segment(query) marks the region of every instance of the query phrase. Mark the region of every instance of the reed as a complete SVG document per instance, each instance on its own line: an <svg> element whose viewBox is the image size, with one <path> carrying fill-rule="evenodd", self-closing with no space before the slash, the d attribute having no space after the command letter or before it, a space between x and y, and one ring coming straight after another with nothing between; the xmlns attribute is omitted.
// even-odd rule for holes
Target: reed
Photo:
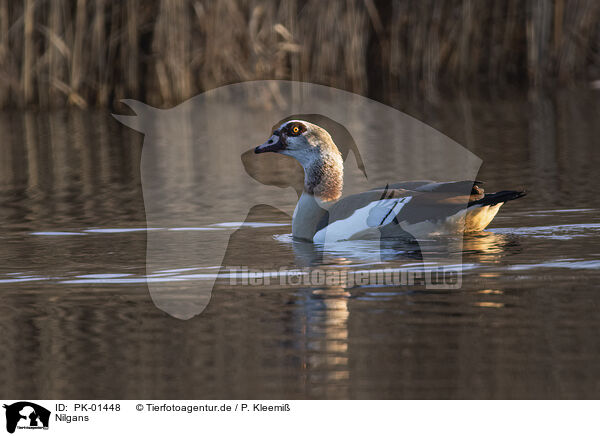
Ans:
<svg viewBox="0 0 600 436"><path fill-rule="evenodd" d="M508 0L493 2L466 0L340 0L325 2L318 0L221 0L163 0L111 2L104 0L67 0L11 2L0 0L0 107L112 106L122 97L140 98L159 106L169 106L180 102L199 92L229 83L257 79L288 79L316 82L371 96L385 95L402 90L434 96L439 90L468 88L477 84L492 87L511 85L534 87L568 85L582 81L598 80L600 75L600 2L593 0Z"/></svg>

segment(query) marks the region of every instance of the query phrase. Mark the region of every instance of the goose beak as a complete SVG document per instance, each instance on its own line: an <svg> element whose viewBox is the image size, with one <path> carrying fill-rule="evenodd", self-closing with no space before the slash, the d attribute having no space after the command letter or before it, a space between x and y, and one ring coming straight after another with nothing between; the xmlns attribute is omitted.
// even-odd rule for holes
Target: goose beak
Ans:
<svg viewBox="0 0 600 436"><path fill-rule="evenodd" d="M280 135L274 134L268 141L262 144L255 148L255 153L276 152L283 150L286 147Z"/></svg>

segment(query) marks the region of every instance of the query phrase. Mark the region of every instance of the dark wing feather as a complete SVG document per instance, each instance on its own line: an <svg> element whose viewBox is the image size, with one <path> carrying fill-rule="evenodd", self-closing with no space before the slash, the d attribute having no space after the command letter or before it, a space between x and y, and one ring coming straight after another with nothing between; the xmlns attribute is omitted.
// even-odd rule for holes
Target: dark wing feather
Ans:
<svg viewBox="0 0 600 436"><path fill-rule="evenodd" d="M483 194L483 188L480 186L484 184L480 181L473 181L470 180L466 181L439 182L431 181L407 181L390 184L387 187L391 189L399 189L412 190L421 192L456 193L465 194L469 192L473 194ZM383 187L375 189L378 190L384 189Z"/></svg>
<svg viewBox="0 0 600 436"><path fill-rule="evenodd" d="M520 198L526 195L526 191L499 191L499 192L488 194L481 198L470 201L468 205L469 207L478 205L485 206L490 206Z"/></svg>
<svg viewBox="0 0 600 436"><path fill-rule="evenodd" d="M375 227L381 225L384 221L388 221L389 215L397 205L400 209L393 221L397 223L404 221L412 223L428 220L436 220L443 219L456 213L460 210L466 208L470 201L474 201L484 197L481 189L474 190L472 181L442 183L432 182L413 182L419 185L413 190L392 187L403 186L410 186L410 182L403 182L353 195L343 198L327 211L318 224L317 231L334 222L348 218L357 210L379 200L403 199L410 196L410 199L400 206L397 202L382 202L381 206L374 208L369 217L368 224Z"/></svg>

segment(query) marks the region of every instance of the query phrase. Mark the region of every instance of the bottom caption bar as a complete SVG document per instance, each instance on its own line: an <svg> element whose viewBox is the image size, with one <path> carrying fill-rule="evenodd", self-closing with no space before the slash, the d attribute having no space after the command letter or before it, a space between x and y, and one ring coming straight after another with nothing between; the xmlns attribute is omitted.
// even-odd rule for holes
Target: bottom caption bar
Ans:
<svg viewBox="0 0 600 436"><path fill-rule="evenodd" d="M146 435L161 435L174 432L178 434L200 434L214 432L218 434L271 435L333 432L347 434L361 434L377 432L384 434L406 434L433 435L446 434L467 435L496 434L504 436L509 432L513 434L598 434L600 428L595 417L600 405L598 401L388 401L313 401L309 400L295 401L207 401L133 400L97 401L3 400L5 429L7 433L20 435L35 434L34 430L44 430L44 435L98 435L113 431L123 434L130 432L142 432Z"/></svg>

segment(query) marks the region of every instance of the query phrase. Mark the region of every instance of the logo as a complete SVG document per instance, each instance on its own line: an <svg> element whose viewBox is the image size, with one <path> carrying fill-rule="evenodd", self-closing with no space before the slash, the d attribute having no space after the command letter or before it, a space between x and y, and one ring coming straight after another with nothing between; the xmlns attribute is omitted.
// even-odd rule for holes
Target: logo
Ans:
<svg viewBox="0 0 600 436"><path fill-rule="evenodd" d="M22 401L7 405L2 406L6 409L6 428L9 433L14 433L16 429L48 429L50 416L51 412L43 407L31 402Z"/></svg>

